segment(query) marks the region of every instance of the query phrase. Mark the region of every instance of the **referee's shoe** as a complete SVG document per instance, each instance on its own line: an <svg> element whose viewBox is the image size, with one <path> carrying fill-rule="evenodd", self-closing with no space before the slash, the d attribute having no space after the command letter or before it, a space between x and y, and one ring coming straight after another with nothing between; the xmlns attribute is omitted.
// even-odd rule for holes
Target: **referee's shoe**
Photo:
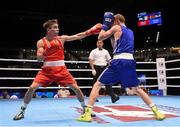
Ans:
<svg viewBox="0 0 180 127"><path fill-rule="evenodd" d="M114 103L120 99L120 97L116 94L115 94L111 96L111 100L113 104Z"/></svg>

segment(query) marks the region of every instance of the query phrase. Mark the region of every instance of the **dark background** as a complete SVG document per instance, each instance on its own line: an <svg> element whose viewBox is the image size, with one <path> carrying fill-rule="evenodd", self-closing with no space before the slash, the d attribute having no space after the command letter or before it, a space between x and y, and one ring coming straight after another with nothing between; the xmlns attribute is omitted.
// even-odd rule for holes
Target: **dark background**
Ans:
<svg viewBox="0 0 180 127"><path fill-rule="evenodd" d="M85 30L91 27L97 23L102 21L103 14L107 11L111 11L115 13L122 13L126 18L126 25L132 29L135 33L135 49L143 49L161 47L170 47L174 46L179 45L180 40L180 36L179 32L180 26L179 12L180 12L178 1L160 0L82 0L50 0L52 1L41 0L31 1L33 0L25 1L19 1L7 0L0 4L0 23L1 29L0 38L1 48L36 48L36 42L45 35L45 31L43 30L42 25L46 20L56 18L59 20L60 26L60 34L65 34L69 35L77 33ZM146 27L137 27L137 13L143 12L145 11L148 13L159 11L163 12L162 13L162 18L163 24L160 26L155 25ZM81 42L77 41L68 43L65 45L66 49L89 50L94 49L97 37L98 36L92 36L87 38L86 38ZM158 43L155 42L157 31L160 31L160 38ZM151 38L152 42L147 43L146 41L149 36ZM105 43L105 48L111 48L109 43Z"/></svg>

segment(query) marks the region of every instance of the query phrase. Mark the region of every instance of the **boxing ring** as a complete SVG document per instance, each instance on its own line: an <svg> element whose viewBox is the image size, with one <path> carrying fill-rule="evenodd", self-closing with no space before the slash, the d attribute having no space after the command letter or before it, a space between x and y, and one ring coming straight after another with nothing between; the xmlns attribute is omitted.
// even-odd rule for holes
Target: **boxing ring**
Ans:
<svg viewBox="0 0 180 127"><path fill-rule="evenodd" d="M17 121L13 121L14 115L18 112L23 100L22 98L18 99L0 99L0 127L45 127L43 126L52 127L56 126L59 127L75 127L73 126L82 127L88 126L97 127L115 127L119 126L130 127L155 127L153 126L162 127L178 127L180 122L180 105L179 100L180 96L168 94L168 89L180 89L180 76L178 76L178 72L180 68L177 63L180 63L180 59L164 61L165 65L165 73L161 69L159 71L157 65L157 62L137 62L137 72L140 74L144 74L146 75L143 79L146 83L139 86L145 88L149 93L151 89L159 92L150 95L153 101L157 106L161 112L165 114L167 118L163 121L159 121L155 120L150 110L138 96L130 96L124 95L120 97L120 100L115 103L111 103L109 96L101 96L98 98L99 102L96 102L94 109L96 115L91 123L79 122L75 120L80 116L81 110L80 104L74 96L69 97L65 98L33 98L31 102L28 106L25 114L25 118L21 120ZM12 66L6 66L10 64L18 63L22 65L21 63L30 63L39 64L37 60L17 59L5 59L0 58L0 64L1 62L0 71L0 90L6 89L7 90L22 90L26 91L30 84L34 78L33 75L27 75L30 73L36 73L40 69L36 67L34 68L29 67L25 68ZM77 81L82 91L92 88L92 84L90 84L92 80L91 71L87 66L90 63L87 61L65 61L69 71L70 71ZM57 90L61 88L56 85L54 87L53 85L48 87L40 87L39 90ZM28 82L26 87L15 84L15 83ZM119 89L121 86L114 86L113 89ZM85 101L88 102L88 97L85 95ZM69 68L67 64L71 64L73 68ZM165 81L161 76L165 74ZM23 76L19 75L17 73L23 73ZM86 65L82 67L76 65ZM177 71L177 73L172 73L172 71ZM162 84L165 83L165 86L158 84ZM142 76L138 78L142 80ZM9 83L8 87L5 83ZM158 75L158 71L161 73ZM160 66L163 64L159 64ZM27 73L25 77L24 75Z"/></svg>

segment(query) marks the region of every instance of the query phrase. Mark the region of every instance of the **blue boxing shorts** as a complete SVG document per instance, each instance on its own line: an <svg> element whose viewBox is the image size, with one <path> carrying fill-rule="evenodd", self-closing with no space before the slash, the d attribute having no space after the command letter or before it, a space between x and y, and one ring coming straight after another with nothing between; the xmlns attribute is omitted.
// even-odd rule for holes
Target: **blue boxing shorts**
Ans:
<svg viewBox="0 0 180 127"><path fill-rule="evenodd" d="M135 60L123 59L113 59L110 64L102 73L99 77L98 79L102 84L107 85L111 85L119 83L122 85L120 86L124 88L129 87L134 87L138 86L140 82L139 82L136 71L136 64Z"/></svg>

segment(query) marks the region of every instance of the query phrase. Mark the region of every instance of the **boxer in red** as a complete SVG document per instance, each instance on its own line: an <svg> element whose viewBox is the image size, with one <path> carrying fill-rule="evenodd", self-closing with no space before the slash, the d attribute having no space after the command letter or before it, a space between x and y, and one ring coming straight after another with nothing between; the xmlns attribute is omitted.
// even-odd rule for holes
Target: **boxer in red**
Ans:
<svg viewBox="0 0 180 127"><path fill-rule="evenodd" d="M67 86L71 88L75 93L83 109L85 107L84 96L82 92L78 86L75 80L68 70L67 69L64 62L64 43L67 42L76 40L80 40L86 37L92 35L97 34L101 31L102 24L99 23L94 26L86 31L73 35L66 35L58 36L59 32L59 28L58 21L57 19L53 19L45 22L43 25L46 31L46 36L41 39L37 42L37 57L38 61L43 61L43 65L42 68L37 74L34 80L27 91L25 95L23 103L20 109L20 112L12 119L17 120L19 120L23 118L24 118L24 114L27 107L32 98L33 93L37 90L40 86L45 87L49 86L52 82L56 82L56 83L66 87Z"/></svg>

